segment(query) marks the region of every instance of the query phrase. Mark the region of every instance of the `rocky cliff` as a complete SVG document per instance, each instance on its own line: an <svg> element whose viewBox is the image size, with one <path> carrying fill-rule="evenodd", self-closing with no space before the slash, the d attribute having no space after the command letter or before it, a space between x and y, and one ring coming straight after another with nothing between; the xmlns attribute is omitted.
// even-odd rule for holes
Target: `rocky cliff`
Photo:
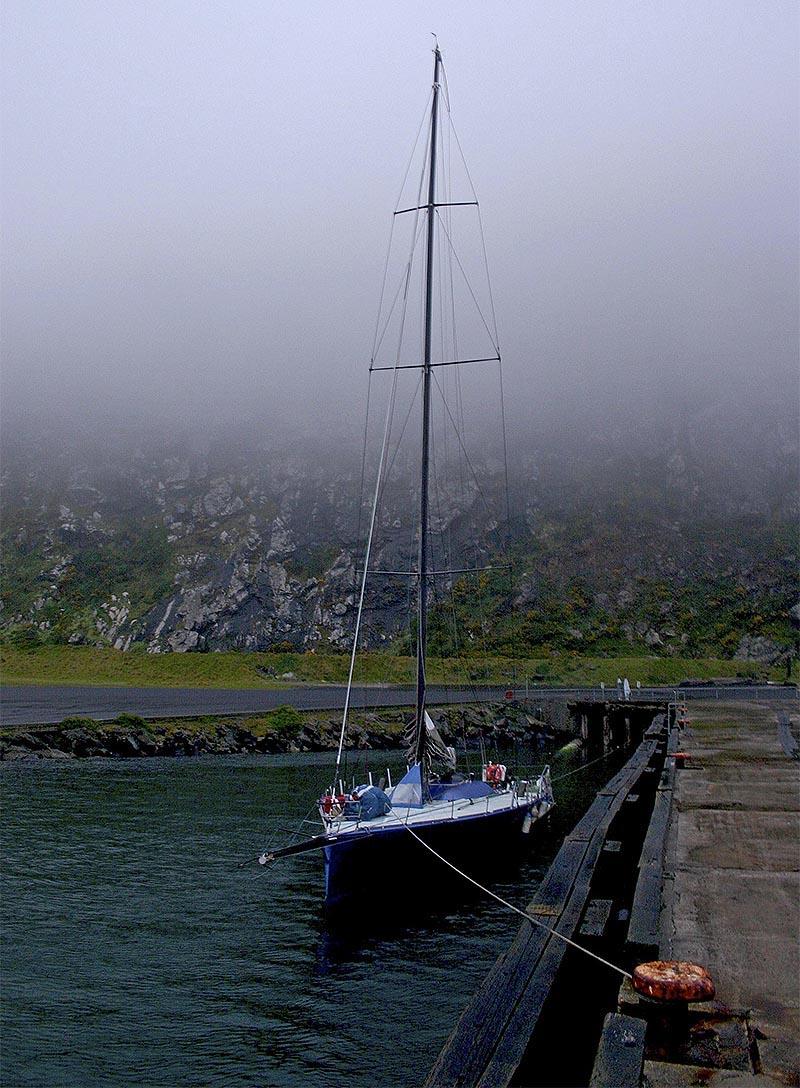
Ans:
<svg viewBox="0 0 800 1088"><path fill-rule="evenodd" d="M507 569L437 579L431 627L432 646L451 653L457 647L452 627L457 620L459 647L509 653L557 650L713 653L772 661L793 645L792 607L796 609L796 454L792 427L776 427L755 451L749 430L736 436L736 422L700 412L690 421L620 419L526 436L511 446L508 512L501 464L489 449L471 483L435 475L432 498L434 566L444 564L445 543L451 545L451 566L509 565ZM245 442L168 440L162 435L131 442L21 440L5 452L3 474L2 626L8 637L91 643L152 652L287 648L339 651L351 640L366 517L358 455L307 436ZM384 496L371 566L391 570L411 570L415 548L413 464L396 465ZM408 646L410 578L379 576L369 586L364 632L366 646Z"/></svg>

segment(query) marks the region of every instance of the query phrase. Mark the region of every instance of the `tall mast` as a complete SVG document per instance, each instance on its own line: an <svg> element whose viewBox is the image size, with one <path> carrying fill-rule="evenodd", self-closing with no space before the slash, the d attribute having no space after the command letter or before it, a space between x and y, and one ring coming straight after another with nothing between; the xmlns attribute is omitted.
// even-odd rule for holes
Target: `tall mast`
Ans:
<svg viewBox="0 0 800 1088"><path fill-rule="evenodd" d="M425 308L422 411L422 436L419 545L418 562L417 639L416 714L416 761L421 764L424 780L425 769L426 730L424 721L426 680L425 669L427 622L428 501L429 479L429 446L431 403L431 365L432 317L436 198L436 166L439 95L440 91L439 78L441 55L437 44L434 51L435 57L430 131L425 282Z"/></svg>

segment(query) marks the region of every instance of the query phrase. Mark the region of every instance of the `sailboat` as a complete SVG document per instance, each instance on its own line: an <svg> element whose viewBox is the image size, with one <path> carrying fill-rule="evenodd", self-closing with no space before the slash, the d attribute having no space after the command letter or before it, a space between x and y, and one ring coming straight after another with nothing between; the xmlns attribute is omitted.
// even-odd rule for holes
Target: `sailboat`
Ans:
<svg viewBox="0 0 800 1088"><path fill-rule="evenodd" d="M439 209L478 203L474 201L450 201L437 187L437 155L443 82L442 56L437 42L434 51L434 68L425 156L418 197L427 189L427 198L404 210L423 218L416 236L424 239L422 359L379 369L414 369L421 372L421 441L416 570L403 573L413 577L416 590L416 700L409 738L407 773L394 785L386 781L346 785L341 772L368 574L396 574L397 572L369 572L386 444L386 431L365 552L340 738L332 784L317 802L322 831L311 839L260 855L261 864L307 850L320 849L324 855L325 901L328 907L388 888L396 889L419 878L422 868L444 864L469 870L516 841L550 810L554 802L548 767L535 778L514 780L500 762L485 763L480 779L457 773L455 751L445 744L426 707L426 661L430 579L436 575L464 572L431 570L429 545L432 389L434 368L500 360L499 352L486 357L443 361L434 358L433 340L436 236Z"/></svg>

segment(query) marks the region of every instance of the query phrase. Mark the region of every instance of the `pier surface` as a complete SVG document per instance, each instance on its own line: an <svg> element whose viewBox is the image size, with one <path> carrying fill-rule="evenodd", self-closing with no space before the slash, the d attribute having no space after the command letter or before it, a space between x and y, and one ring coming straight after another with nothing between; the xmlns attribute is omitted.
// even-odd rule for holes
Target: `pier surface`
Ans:
<svg viewBox="0 0 800 1088"><path fill-rule="evenodd" d="M665 901L662 954L671 959L688 960L707 966L717 986L717 1002L749 1012L749 1027L755 1042L753 1071L708 1070L702 1084L800 1085L800 764L783 745L790 715L765 705L701 704L690 705L690 725L679 742L687 757L685 767L677 771L664 870ZM645 1079L652 1088L694 1084L697 1067L660 1062L645 1062Z"/></svg>

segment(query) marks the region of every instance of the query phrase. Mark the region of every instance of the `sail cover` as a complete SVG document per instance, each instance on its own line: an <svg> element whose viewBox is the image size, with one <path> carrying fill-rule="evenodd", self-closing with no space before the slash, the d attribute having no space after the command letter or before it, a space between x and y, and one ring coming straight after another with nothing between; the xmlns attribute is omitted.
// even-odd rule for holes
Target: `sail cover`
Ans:
<svg viewBox="0 0 800 1088"><path fill-rule="evenodd" d="M468 780L459 782L447 783L431 783L429 788L432 801L451 801L483 798L494 795L495 791L488 783L481 781Z"/></svg>
<svg viewBox="0 0 800 1088"><path fill-rule="evenodd" d="M427 711L424 711L424 719L426 731L425 746L426 758L428 765L434 764L449 771L455 770L456 764L456 754L454 749L445 744L439 732ZM414 738L407 754L407 759L414 760L416 753L416 739Z"/></svg>
<svg viewBox="0 0 800 1088"><path fill-rule="evenodd" d="M422 780L420 764L414 764L392 790L391 795L391 803L393 807L422 807L423 803Z"/></svg>

